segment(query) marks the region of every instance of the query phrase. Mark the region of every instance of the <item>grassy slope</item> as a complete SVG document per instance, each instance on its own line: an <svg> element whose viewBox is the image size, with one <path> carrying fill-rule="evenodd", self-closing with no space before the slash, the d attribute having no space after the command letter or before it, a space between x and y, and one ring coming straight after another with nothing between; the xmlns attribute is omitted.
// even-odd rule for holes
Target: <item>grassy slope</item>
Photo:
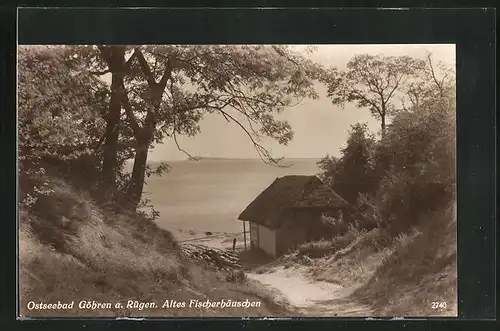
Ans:
<svg viewBox="0 0 500 331"><path fill-rule="evenodd" d="M351 298L372 307L376 316L455 316L457 312L456 221L452 216L452 208L429 215L423 222L421 226L410 234L405 234L391 240L383 230L377 228L369 232L360 232L352 228L342 237L310 243L301 246L296 252L284 257L285 266L298 262L308 265L312 276L316 279L340 284L347 287L351 286L358 287ZM432 302L444 302L448 305L445 309L431 309Z"/></svg>
<svg viewBox="0 0 500 331"><path fill-rule="evenodd" d="M452 207L447 210L438 212L429 216L424 222L419 233L412 240L399 242L392 254L387 257L364 286L353 294L366 303L370 303L379 315L408 316L457 316L457 300L456 227L456 220L452 215ZM432 308L432 302L446 302L446 308Z"/></svg>
<svg viewBox="0 0 500 331"><path fill-rule="evenodd" d="M98 208L85 194L75 191L71 186L60 180L50 180L52 193L40 199L31 211L20 210L20 298L21 316L48 316L52 315L91 316L254 316L286 315L291 313L285 303L278 304L268 292L247 281L241 284L226 281L226 274L210 270L203 266L197 265L183 257L175 240L170 233L157 227L153 222L145 220L136 214L115 213ZM201 308L159 309L147 309L140 311L136 309L84 310L77 309L62 311L52 310L38 311L26 309L28 301L51 303L75 301L75 306L82 300L114 303L135 300L146 302L156 302L159 307L167 300L188 301L192 299L207 300L253 300L261 302L261 308L243 308L207 309Z"/></svg>

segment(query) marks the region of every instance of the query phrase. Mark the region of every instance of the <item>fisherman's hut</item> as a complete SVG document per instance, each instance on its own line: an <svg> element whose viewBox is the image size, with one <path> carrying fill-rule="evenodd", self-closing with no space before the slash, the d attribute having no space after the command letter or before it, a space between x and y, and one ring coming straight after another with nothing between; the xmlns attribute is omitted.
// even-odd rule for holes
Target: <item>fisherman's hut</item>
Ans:
<svg viewBox="0 0 500 331"><path fill-rule="evenodd" d="M349 212L351 209L347 202L326 185L316 176L292 175L278 178L253 201L247 207L240 215L238 219L242 221L245 229L245 223L249 222L251 246L264 251L274 257L284 254L290 249L305 242L322 238L325 228L321 220L321 215L339 215L339 212ZM246 243L246 230L245 236Z"/></svg>

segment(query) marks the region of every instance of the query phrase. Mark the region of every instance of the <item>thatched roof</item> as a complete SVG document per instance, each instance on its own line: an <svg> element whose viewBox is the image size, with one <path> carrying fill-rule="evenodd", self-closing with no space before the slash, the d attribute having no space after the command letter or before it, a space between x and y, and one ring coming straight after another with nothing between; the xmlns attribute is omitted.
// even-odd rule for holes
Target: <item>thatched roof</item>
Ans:
<svg viewBox="0 0 500 331"><path fill-rule="evenodd" d="M347 202L331 189L327 186L316 176L292 175L278 178L266 189L239 215L238 219L258 223L274 229L279 226L278 222L283 211L296 208L303 209L312 208L335 209L348 206Z"/></svg>

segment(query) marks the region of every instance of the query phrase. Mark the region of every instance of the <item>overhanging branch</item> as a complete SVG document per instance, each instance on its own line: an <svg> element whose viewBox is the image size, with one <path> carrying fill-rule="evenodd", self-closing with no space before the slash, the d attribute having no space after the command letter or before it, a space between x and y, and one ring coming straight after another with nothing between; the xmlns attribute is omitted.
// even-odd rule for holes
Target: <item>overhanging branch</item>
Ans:
<svg viewBox="0 0 500 331"><path fill-rule="evenodd" d="M252 135L246 127L240 122L232 116L223 110L222 109L218 109L221 114L230 119L240 127L248 137L251 141L260 158L264 163L279 167L286 168L291 166L289 165L283 165L279 163L285 157L277 158L273 158L269 150L256 141Z"/></svg>
<svg viewBox="0 0 500 331"><path fill-rule="evenodd" d="M198 158L194 157L189 153L185 150L181 148L179 143L177 139L177 136L175 128L174 129L172 135L172 136L177 147L179 151L180 151L186 155L191 159L198 160Z"/></svg>

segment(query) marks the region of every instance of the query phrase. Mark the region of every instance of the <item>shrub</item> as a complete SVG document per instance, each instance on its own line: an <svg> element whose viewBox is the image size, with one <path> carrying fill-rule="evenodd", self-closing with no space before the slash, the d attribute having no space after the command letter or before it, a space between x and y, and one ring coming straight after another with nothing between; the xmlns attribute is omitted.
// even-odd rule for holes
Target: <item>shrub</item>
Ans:
<svg viewBox="0 0 500 331"><path fill-rule="evenodd" d="M339 212L337 216L333 216L321 215L320 219L323 226L322 230L323 237L330 238L336 236L345 232L347 228L347 223L344 217L342 212Z"/></svg>
<svg viewBox="0 0 500 331"><path fill-rule="evenodd" d="M352 125L346 145L341 151L341 157L338 159L327 156L317 163L321 170L320 177L327 183L331 185L334 190L348 202L354 204L360 193L372 192L374 188L374 182L371 158L371 151L375 143L375 139L373 135L369 133L367 125L359 123Z"/></svg>
<svg viewBox="0 0 500 331"><path fill-rule="evenodd" d="M327 255L328 253L332 251L333 247L332 246L332 242L327 240L322 240L318 241L315 241L302 244L298 246L298 251L300 255L306 255L313 258L320 257Z"/></svg>

